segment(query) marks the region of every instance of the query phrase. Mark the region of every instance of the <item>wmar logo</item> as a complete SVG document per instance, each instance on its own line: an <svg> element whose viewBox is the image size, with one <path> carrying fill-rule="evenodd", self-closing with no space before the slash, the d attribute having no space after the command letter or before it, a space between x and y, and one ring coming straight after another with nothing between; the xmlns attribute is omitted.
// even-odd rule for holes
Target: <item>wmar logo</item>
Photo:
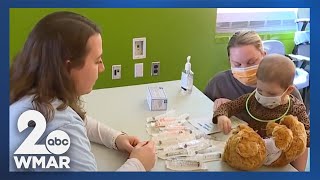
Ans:
<svg viewBox="0 0 320 180"><path fill-rule="evenodd" d="M58 156L64 153L69 149L70 145L70 137L64 131L58 130L53 131L47 136L46 140L46 144L36 144L36 143L45 131L46 127L46 121L44 116L40 112L33 110L28 110L20 115L17 123L17 127L20 132L24 131L28 126L29 121L34 121L36 125L29 135L17 149L15 152L13 157L17 168L19 169L24 168L35 168L40 167L44 169L49 168L69 168L70 158L66 156Z"/></svg>

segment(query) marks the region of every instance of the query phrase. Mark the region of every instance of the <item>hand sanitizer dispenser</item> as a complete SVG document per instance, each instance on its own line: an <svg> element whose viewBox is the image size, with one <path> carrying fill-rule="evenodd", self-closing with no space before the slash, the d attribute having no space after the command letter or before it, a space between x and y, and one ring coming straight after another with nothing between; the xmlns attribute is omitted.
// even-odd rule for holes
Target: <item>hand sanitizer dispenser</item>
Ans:
<svg viewBox="0 0 320 180"><path fill-rule="evenodd" d="M185 69L182 71L181 82L181 86L182 90L188 93L191 93L192 92L193 82L193 74L194 74L191 70L191 64L190 62L191 56L188 56L187 59L187 61L185 65Z"/></svg>

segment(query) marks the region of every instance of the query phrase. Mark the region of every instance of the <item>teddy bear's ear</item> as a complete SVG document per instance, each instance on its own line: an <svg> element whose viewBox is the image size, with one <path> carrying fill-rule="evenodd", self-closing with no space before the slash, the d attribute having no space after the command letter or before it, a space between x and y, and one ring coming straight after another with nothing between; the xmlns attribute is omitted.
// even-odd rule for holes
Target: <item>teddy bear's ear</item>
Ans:
<svg viewBox="0 0 320 180"><path fill-rule="evenodd" d="M254 156L258 153L259 149L259 144L255 142L241 141L240 141L236 147L236 152L243 157L246 158Z"/></svg>
<svg viewBox="0 0 320 180"><path fill-rule="evenodd" d="M246 129L248 126L244 124L239 124L237 127L239 130Z"/></svg>
<svg viewBox="0 0 320 180"><path fill-rule="evenodd" d="M243 129L245 129L245 127L241 124L239 125L234 129L232 130L232 134L237 134Z"/></svg>
<svg viewBox="0 0 320 180"><path fill-rule="evenodd" d="M231 131L234 136L236 134L239 133L239 129L234 129Z"/></svg>

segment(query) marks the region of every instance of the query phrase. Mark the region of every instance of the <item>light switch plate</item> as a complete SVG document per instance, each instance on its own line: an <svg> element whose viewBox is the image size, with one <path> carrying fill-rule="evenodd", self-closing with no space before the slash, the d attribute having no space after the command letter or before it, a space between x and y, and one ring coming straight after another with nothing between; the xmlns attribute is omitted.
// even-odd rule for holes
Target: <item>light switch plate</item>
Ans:
<svg viewBox="0 0 320 180"><path fill-rule="evenodd" d="M135 66L135 75L134 73L135 78L139 77L143 77L143 63L136 63Z"/></svg>

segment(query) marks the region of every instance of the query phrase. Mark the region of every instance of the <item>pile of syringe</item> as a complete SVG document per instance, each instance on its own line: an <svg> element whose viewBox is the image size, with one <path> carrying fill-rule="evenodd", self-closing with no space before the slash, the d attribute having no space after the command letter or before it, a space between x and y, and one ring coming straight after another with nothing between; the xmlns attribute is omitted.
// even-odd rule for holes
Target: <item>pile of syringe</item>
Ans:
<svg viewBox="0 0 320 180"><path fill-rule="evenodd" d="M223 147L224 143L212 139L207 135L197 131L193 128L186 125L190 114L186 114L176 115L176 111L172 110L163 114L153 117L147 118L147 132L152 136L152 140L155 142L157 150L157 156L160 158L165 160L166 166L168 169L181 171L202 170L207 170L206 162L215 161L221 159Z"/></svg>

